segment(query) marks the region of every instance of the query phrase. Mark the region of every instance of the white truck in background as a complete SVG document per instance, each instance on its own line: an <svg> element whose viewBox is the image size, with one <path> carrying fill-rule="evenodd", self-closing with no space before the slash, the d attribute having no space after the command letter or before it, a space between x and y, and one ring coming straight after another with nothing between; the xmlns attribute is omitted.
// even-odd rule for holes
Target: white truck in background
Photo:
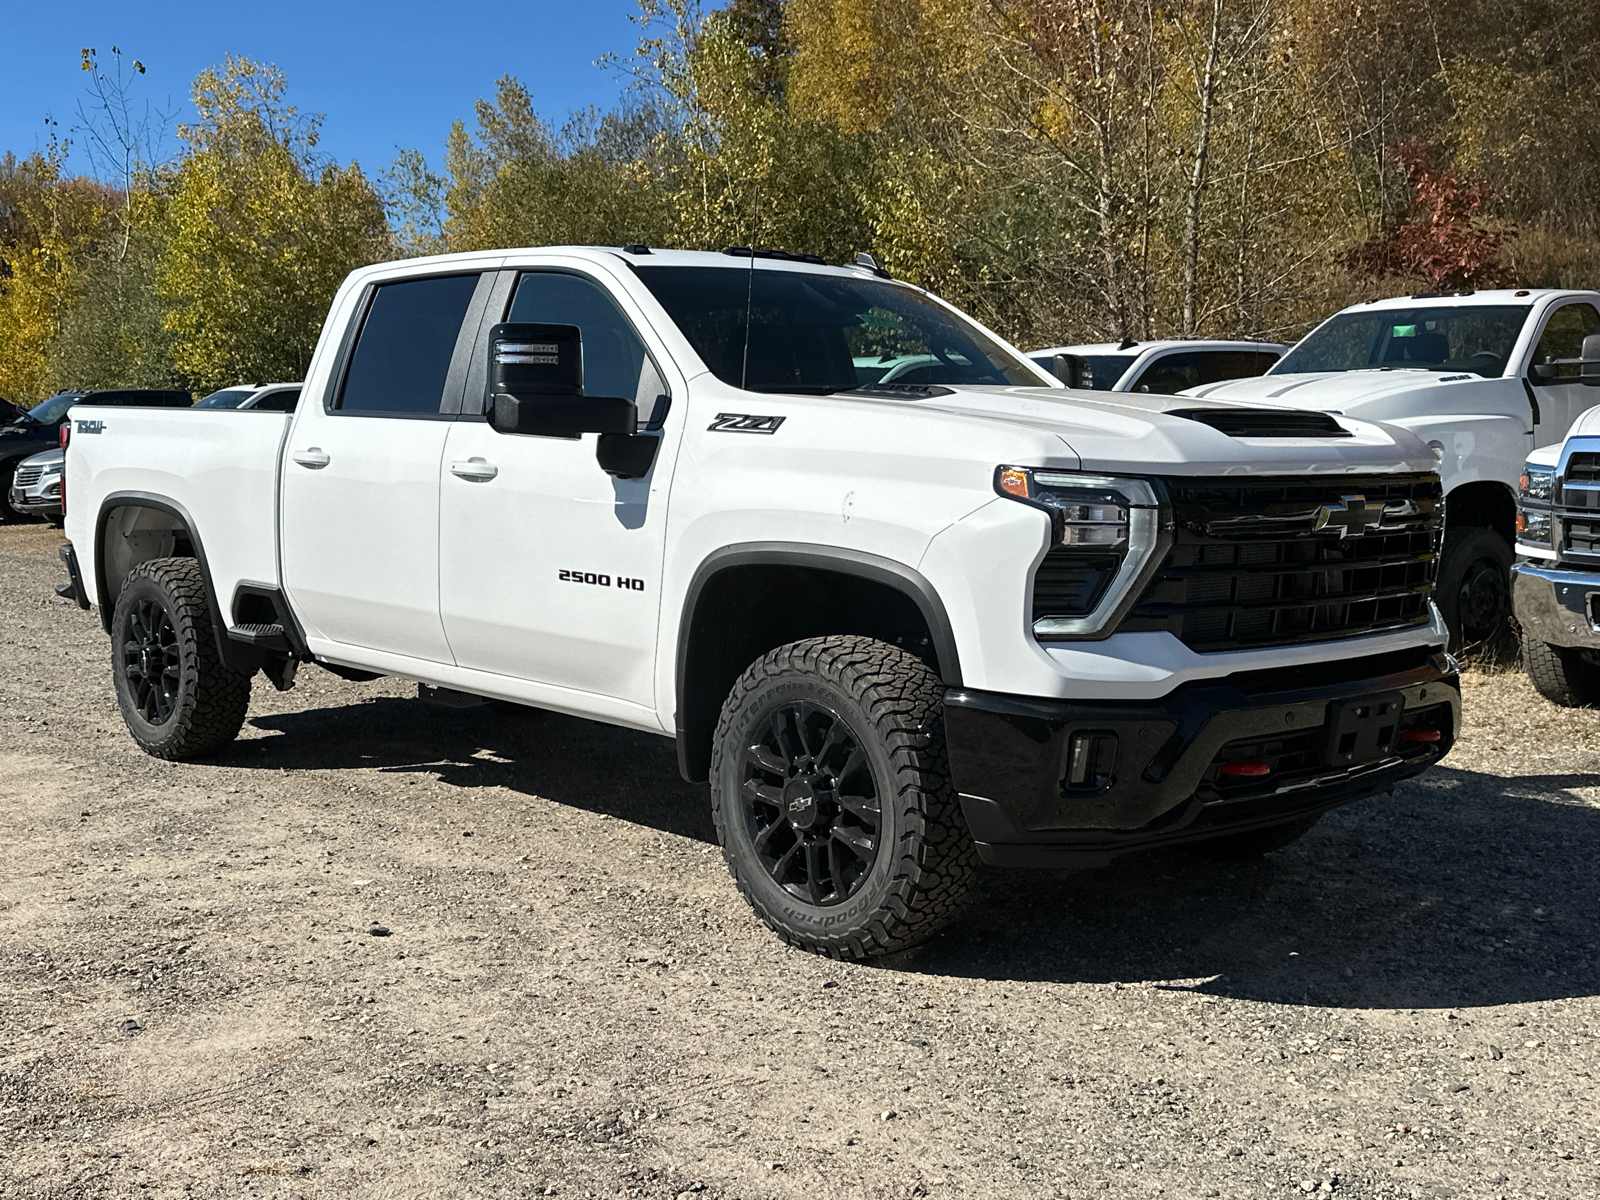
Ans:
<svg viewBox="0 0 1600 1200"><path fill-rule="evenodd" d="M1600 406L1581 413L1564 442L1538 449L1528 457L1520 482L1516 548L1518 559L1512 570L1514 614L1520 626L1524 667L1536 689L1555 704L1574 706L1600 703ZM1591 389L1600 389L1600 333L1586 336L1576 359L1557 364ZM1591 390L1591 396L1600 401L1600 390Z"/></svg>
<svg viewBox="0 0 1600 1200"><path fill-rule="evenodd" d="M1523 289L1416 295L1353 305L1329 318L1288 351L1264 376L1189 389L1185 394L1217 401L1269 402L1395 425L1409 430L1435 449L1446 494L1446 532L1435 598L1458 646L1488 642L1507 626L1518 480L1529 451L1562 442L1577 416L1600 399L1600 393L1578 378L1576 363L1585 337L1600 332L1600 292Z"/></svg>
<svg viewBox="0 0 1600 1200"><path fill-rule="evenodd" d="M1120 342L1069 345L1031 351L1027 355L1033 363L1073 386L1103 391L1175 394L1203 385L1262 375L1289 347L1279 343L1215 339L1171 339L1140 342L1127 339Z"/></svg>
<svg viewBox="0 0 1600 1200"><path fill-rule="evenodd" d="M706 782L729 870L760 917L791 945L846 958L885 953L916 943L955 911L978 864L1087 865L1150 846L1190 844L1224 854L1263 853L1301 836L1330 807L1385 791L1442 758L1459 728L1460 692L1430 591L1441 527L1435 458L1413 435L1354 419L1173 397L1069 390L955 309L867 264L835 267L770 251L680 252L633 247L507 250L383 264L356 271L337 293L295 410L74 410L67 456L66 595L98 611L110 638L114 688L130 734L151 755L179 759L226 752L245 717L256 673L287 689L304 663L350 677L405 676L434 698L511 700L674 738L683 777Z"/></svg>

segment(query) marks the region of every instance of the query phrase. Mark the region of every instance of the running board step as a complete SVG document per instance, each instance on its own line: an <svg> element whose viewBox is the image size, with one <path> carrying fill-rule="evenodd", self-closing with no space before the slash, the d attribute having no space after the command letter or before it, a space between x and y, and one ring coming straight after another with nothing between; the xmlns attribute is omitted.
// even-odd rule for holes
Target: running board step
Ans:
<svg viewBox="0 0 1600 1200"><path fill-rule="evenodd" d="M278 623L239 624L228 629L230 639L265 649L286 652L291 650L287 635L283 625Z"/></svg>

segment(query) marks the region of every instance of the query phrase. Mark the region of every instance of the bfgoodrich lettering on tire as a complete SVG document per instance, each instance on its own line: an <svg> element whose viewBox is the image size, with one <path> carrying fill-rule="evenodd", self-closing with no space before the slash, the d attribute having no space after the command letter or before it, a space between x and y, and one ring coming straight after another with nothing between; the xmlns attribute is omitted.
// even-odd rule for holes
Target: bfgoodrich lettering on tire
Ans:
<svg viewBox="0 0 1600 1200"><path fill-rule="evenodd" d="M112 667L117 698L126 724L135 741L150 755L167 759L188 759L210 753L234 740L244 720L250 696L251 675L225 668L217 652L204 577L195 559L171 558L146 561L131 571L116 604L112 620Z"/></svg>
<svg viewBox="0 0 1600 1200"><path fill-rule="evenodd" d="M861 636L835 636L796 642L773 651L751 666L734 686L723 708L715 736L711 769L713 815L726 860L740 889L762 920L791 945L835 957L857 959L901 950L922 940L957 912L970 887L977 857L949 781L942 718L943 684L924 662L899 648Z"/></svg>

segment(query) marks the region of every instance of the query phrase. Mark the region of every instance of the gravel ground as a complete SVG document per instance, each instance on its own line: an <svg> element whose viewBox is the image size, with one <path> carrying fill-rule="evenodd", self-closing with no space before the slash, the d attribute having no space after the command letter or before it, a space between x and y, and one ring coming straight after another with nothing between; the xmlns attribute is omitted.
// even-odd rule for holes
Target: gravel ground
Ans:
<svg viewBox="0 0 1600 1200"><path fill-rule="evenodd" d="M758 924L735 892L713 843L705 791L679 782L669 741L531 710L431 708L400 680L353 685L312 667L282 696L259 678L248 724L233 751L208 764L168 765L140 754L120 726L99 622L54 597L56 531L0 527L0 1196L669 1197L1147 1196L1590 1197L1600 1193L1597 1117L1600 714L1551 708L1514 672L1467 677L1468 730L1447 764L1394 793L1337 811L1287 851L1240 867L1151 854L1088 873L986 872L970 914L925 948L872 965L842 965L787 950Z"/></svg>

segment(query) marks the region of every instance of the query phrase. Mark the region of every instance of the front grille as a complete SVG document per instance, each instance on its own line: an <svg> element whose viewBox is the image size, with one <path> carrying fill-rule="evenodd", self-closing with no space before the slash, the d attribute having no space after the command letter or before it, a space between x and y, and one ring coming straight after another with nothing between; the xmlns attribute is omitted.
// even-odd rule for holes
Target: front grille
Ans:
<svg viewBox="0 0 1600 1200"><path fill-rule="evenodd" d="M19 488L26 488L36 485L43 474L43 466L34 466L30 467L24 466L16 470L14 476L14 484Z"/></svg>
<svg viewBox="0 0 1600 1200"><path fill-rule="evenodd" d="M1600 453L1590 452L1575 452L1570 455L1564 480L1571 482L1600 482Z"/></svg>
<svg viewBox="0 0 1600 1200"><path fill-rule="evenodd" d="M1600 520L1589 518L1569 518L1564 521L1565 533L1563 547L1566 552L1584 555L1600 555Z"/></svg>
<svg viewBox="0 0 1600 1200"><path fill-rule="evenodd" d="M1174 513L1174 544L1155 577L1119 627L1123 631L1168 630L1195 651L1204 652L1338 638L1428 623L1428 598L1437 568L1437 545L1442 493L1437 475L1407 475L1328 478L1271 477L1248 480L1168 478L1164 481ZM1326 528L1317 529L1323 508L1328 508Z"/></svg>

